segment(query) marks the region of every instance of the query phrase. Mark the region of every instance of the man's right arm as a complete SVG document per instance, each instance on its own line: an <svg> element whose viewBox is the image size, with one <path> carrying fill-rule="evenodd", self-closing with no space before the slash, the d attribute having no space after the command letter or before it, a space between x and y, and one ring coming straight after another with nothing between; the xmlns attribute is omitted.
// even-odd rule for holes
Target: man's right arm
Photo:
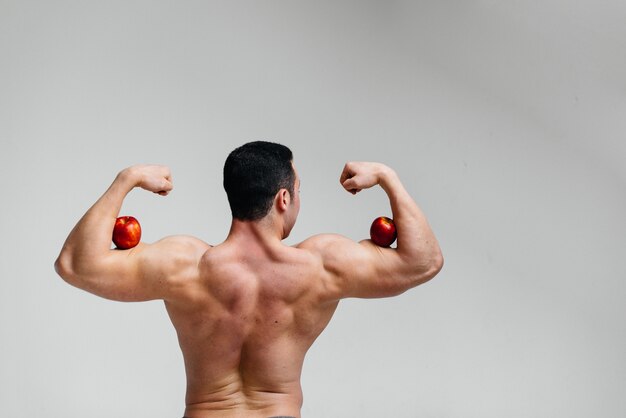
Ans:
<svg viewBox="0 0 626 418"><path fill-rule="evenodd" d="M352 162L346 164L340 178L341 185L348 191L355 194L364 189L379 185L388 195L397 231L397 248L383 248L376 245L370 240L364 240L358 243L339 235L324 234L312 237L301 244L300 248L308 248L321 256L326 273L323 293L330 299L339 299L348 297L371 298L394 296L402 293L433 278L443 267L443 257L436 238L431 229L424 214L406 190L395 172L384 164L365 162Z"/></svg>

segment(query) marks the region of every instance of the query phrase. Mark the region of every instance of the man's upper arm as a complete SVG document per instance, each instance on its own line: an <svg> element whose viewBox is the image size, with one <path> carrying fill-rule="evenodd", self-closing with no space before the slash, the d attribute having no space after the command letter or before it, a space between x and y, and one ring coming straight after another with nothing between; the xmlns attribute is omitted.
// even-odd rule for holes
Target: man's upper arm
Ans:
<svg viewBox="0 0 626 418"><path fill-rule="evenodd" d="M324 277L326 293L330 299L338 299L351 297L366 298L379 298L399 295L407 290L428 280L437 273L426 269L415 269L414 264L403 259L396 249L379 247L370 240L364 240L358 243L340 235L324 234L310 238L298 246L309 249L319 254L322 258L325 270L328 274Z"/></svg>
<svg viewBox="0 0 626 418"><path fill-rule="evenodd" d="M198 239L187 236L170 236L151 244L141 243L137 246L128 250L110 250L102 260L94 265L93 271L80 275L76 275L69 280L71 284L84 290L107 299L129 302L176 298L182 284L198 275L198 263L203 254L210 246Z"/></svg>

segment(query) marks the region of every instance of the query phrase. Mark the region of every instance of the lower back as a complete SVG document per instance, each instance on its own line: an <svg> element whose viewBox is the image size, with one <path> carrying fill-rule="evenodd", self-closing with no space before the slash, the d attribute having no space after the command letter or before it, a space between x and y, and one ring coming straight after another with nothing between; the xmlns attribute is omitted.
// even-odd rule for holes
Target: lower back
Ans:
<svg viewBox="0 0 626 418"><path fill-rule="evenodd" d="M185 417L192 418L232 417L261 418L276 416L288 416L299 417L302 404L302 394L299 384L290 391L280 392L269 392L261 390L253 390L243 386L215 392L209 396L196 394L188 391L186 403Z"/></svg>

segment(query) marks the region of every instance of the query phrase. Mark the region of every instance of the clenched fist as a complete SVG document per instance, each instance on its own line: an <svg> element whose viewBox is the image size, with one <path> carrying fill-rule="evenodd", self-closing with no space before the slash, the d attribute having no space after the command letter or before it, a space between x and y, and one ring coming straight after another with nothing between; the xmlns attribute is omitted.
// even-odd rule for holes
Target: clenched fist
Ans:
<svg viewBox="0 0 626 418"><path fill-rule="evenodd" d="M380 183L382 177L392 171L391 169L382 163L370 162L348 162L345 165L340 177L340 182L345 189L350 193L355 194L363 190L374 186Z"/></svg>
<svg viewBox="0 0 626 418"><path fill-rule="evenodd" d="M168 166L156 165L138 164L127 168L120 173L120 175L130 176L132 178L135 185L149 191L165 196L173 189L171 172Z"/></svg>

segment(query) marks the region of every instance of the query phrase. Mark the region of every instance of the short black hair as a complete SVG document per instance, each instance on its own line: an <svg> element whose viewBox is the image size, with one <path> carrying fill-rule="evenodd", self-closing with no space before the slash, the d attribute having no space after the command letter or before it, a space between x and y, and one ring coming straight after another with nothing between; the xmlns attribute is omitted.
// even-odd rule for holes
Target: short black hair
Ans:
<svg viewBox="0 0 626 418"><path fill-rule="evenodd" d="M269 213L276 193L281 189L287 189L292 197L294 192L295 174L292 165L293 154L289 148L280 144L263 141L253 141L240 146L230 153L225 162L223 185L227 194L233 218L241 220L258 220L264 217Z"/></svg>

